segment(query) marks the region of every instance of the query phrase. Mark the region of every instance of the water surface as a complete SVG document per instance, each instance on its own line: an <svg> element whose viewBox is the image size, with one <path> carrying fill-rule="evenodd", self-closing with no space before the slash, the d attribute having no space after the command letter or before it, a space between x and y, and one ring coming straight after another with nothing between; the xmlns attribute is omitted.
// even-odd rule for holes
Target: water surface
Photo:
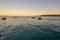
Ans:
<svg viewBox="0 0 60 40"><path fill-rule="evenodd" d="M32 17L16 17L18 18L10 17L5 17L8 19L4 20L1 20L2 17L0 17L0 40L60 40L60 17L42 17L42 20L38 20L37 18L35 19L30 18Z"/></svg>

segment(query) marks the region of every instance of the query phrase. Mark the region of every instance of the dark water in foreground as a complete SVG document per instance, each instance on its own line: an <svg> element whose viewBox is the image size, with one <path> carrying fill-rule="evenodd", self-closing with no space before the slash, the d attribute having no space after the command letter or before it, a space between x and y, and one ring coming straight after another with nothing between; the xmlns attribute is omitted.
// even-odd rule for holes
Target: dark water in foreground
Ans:
<svg viewBox="0 0 60 40"><path fill-rule="evenodd" d="M19 17L15 18L11 17L7 17L6 16L7 20L1 20L2 17L0 17L0 40L60 40L60 17L41 17L44 19L40 20L36 19L32 19L28 17Z"/></svg>

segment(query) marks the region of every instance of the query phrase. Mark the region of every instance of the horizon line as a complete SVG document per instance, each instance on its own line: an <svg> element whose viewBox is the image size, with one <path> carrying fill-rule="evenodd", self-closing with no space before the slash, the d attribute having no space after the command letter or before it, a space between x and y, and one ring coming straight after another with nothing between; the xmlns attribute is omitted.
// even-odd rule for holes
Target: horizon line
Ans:
<svg viewBox="0 0 60 40"><path fill-rule="evenodd" d="M48 15L25 15L28 16L60 16L60 15L56 14L58 15L50 14L46 14ZM0 17L3 16L24 16L22 15L0 15Z"/></svg>

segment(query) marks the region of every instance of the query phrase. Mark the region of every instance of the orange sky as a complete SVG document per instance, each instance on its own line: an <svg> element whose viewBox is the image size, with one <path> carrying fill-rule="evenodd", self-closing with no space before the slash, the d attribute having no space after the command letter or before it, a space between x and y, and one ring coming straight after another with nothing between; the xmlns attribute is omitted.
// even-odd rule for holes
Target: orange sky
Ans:
<svg viewBox="0 0 60 40"><path fill-rule="evenodd" d="M21 12L23 13L19 12L1 12L0 16L34 16L39 15L41 14L33 13L27 13Z"/></svg>
<svg viewBox="0 0 60 40"><path fill-rule="evenodd" d="M30 16L43 15L51 15L49 14L53 15L51 14L56 15L60 15L60 0L34 0L36 1L32 0L0 0L0 16Z"/></svg>
<svg viewBox="0 0 60 40"><path fill-rule="evenodd" d="M49 14L53 15L51 14L56 15L60 15L60 0L34 0L36 1L32 0L0 0L0 16L30 16L43 15L51 15Z"/></svg>
<svg viewBox="0 0 60 40"><path fill-rule="evenodd" d="M24 11L26 12L14 11L0 11L0 16L31 16L42 15L50 15L48 14L60 15L60 11L40 11L32 12Z"/></svg>

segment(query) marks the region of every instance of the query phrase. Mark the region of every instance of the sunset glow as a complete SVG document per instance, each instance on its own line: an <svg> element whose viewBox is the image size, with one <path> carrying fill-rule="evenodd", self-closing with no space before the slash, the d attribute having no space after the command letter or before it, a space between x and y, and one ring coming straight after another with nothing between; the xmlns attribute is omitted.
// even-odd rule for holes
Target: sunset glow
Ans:
<svg viewBox="0 0 60 40"><path fill-rule="evenodd" d="M60 0L2 0L4 1L0 0L0 16L30 16L43 15L47 15L51 14L52 16L52 14L55 15L60 15Z"/></svg>

